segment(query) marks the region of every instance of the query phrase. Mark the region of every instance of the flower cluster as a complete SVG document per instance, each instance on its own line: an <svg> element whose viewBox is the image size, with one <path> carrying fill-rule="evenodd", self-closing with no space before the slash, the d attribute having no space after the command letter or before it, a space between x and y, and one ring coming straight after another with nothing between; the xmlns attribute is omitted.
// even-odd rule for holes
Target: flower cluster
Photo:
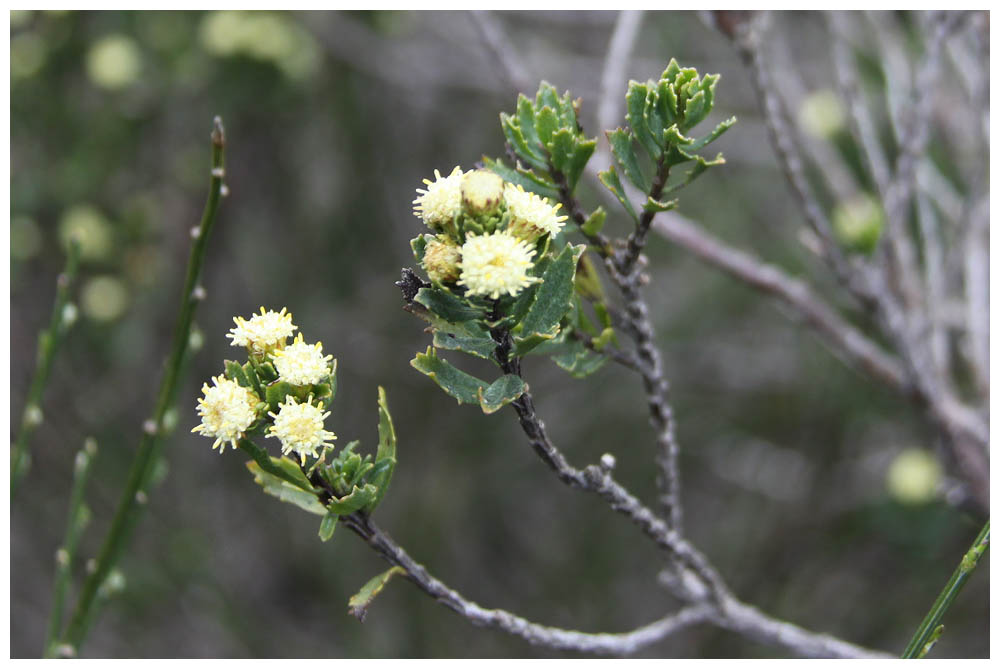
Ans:
<svg viewBox="0 0 1000 669"><path fill-rule="evenodd" d="M427 189L417 189L418 196L414 201L414 211L436 235L425 235L422 255L418 258L431 281L463 287L466 294L496 299L503 295L515 296L526 287L541 280L531 274L538 252L544 253L543 243L560 232L567 217L558 213L559 204L553 205L546 199L503 180L500 176L485 170L463 171L457 167L445 178L435 169L435 181L424 180Z"/></svg>
<svg viewBox="0 0 1000 669"><path fill-rule="evenodd" d="M262 431L280 441L282 454L297 453L304 465L306 456L319 458L336 436L324 428L324 421L330 415L326 408L332 398L335 364L331 355L324 356L322 343L307 344L300 333L290 346L286 341L297 328L292 322L292 315L283 308L279 313L263 308L249 319L234 317L235 326L227 336L232 340L232 345L246 347L249 360L241 366L234 362L226 362L226 374L212 378L213 386L204 383L197 407L202 423L192 430L215 440L213 448L220 447L220 454L228 443L233 449L249 434Z"/></svg>

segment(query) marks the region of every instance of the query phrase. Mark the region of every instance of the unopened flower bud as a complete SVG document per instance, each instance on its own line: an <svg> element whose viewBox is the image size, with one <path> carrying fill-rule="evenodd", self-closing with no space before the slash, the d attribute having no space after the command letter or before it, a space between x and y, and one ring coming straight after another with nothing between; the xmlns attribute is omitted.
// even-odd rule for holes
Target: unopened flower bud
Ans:
<svg viewBox="0 0 1000 669"><path fill-rule="evenodd" d="M424 252L423 267L432 281L449 282L457 280L460 274L459 264L461 257L458 247L446 239L435 238L428 241Z"/></svg>
<svg viewBox="0 0 1000 669"><path fill-rule="evenodd" d="M466 211L471 215L495 213L503 199L504 191L504 181L500 176L485 170L474 170L464 175L461 182L461 189L462 201Z"/></svg>

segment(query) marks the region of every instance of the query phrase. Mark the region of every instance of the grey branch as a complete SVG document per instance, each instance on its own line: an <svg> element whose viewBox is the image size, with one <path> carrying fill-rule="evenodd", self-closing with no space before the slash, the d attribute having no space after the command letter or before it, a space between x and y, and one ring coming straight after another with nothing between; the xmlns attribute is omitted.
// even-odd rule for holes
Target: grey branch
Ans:
<svg viewBox="0 0 1000 669"><path fill-rule="evenodd" d="M510 43L498 21L489 11L474 11L469 14L473 22L480 33L494 60L507 87L517 92L530 94L532 86L525 69L517 58L518 51Z"/></svg>
<svg viewBox="0 0 1000 669"><path fill-rule="evenodd" d="M751 286L773 296L793 308L806 324L818 332L828 344L850 364L904 395L911 395L912 391L901 363L891 355L885 352L820 299L807 284L788 275L776 266L764 263L746 252L729 246L706 231L678 216L663 216L654 225L654 229L671 241L686 249L702 260L720 269Z"/></svg>
<svg viewBox="0 0 1000 669"><path fill-rule="evenodd" d="M713 607L703 603L689 606L649 624L625 633L588 633L540 625L502 609L487 609L469 600L434 577L367 517L360 514L352 514L341 521L389 563L404 569L407 578L428 595L476 625L498 629L539 646L590 653L617 655L629 655L691 625L709 620L713 615Z"/></svg>
<svg viewBox="0 0 1000 669"><path fill-rule="evenodd" d="M603 130L616 126L615 110L616 102L620 105L623 99L621 92L626 74L626 69L641 25L642 11L619 11L605 58L601 79L597 118L598 128Z"/></svg>

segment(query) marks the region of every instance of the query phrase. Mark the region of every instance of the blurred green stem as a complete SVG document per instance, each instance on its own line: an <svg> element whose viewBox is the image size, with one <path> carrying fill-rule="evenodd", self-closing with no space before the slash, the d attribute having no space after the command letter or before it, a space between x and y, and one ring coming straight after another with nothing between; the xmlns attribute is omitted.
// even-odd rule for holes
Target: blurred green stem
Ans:
<svg viewBox="0 0 1000 669"><path fill-rule="evenodd" d="M87 439L83 447L76 456L74 467L74 480L69 502L65 539L56 554L56 565L49 625L43 652L45 657L57 657L59 653L58 640L62 625L65 597L78 542L81 534L90 520L90 512L84 503L84 493L92 462L97 452L96 440Z"/></svg>
<svg viewBox="0 0 1000 669"><path fill-rule="evenodd" d="M171 353L166 365L166 373L159 389L154 416L144 424L143 434L129 474L128 480L112 522L93 569L87 576L64 639L74 653L78 652L89 627L98 591L120 557L136 522L141 508L147 501L147 487L162 446L161 433L164 428L164 416L172 405L183 362L189 343L195 309L204 296L204 291L198 284L208 242L222 194L224 174L224 132L221 119L216 116L211 136L212 144L212 165L209 197L199 226L191 231L194 241L190 254L180 308L175 327Z"/></svg>
<svg viewBox="0 0 1000 669"><path fill-rule="evenodd" d="M66 266L56 281L56 296L48 329L42 331L38 337L38 349L36 369L26 399L19 431L11 450L11 499L13 500L18 485L30 467L30 456L28 452L28 445L31 435L42 420L41 403L53 361L66 331L72 323L72 318L66 318L72 312L69 306L69 289L77 274L80 252L80 246L77 240L71 239L68 245Z"/></svg>
<svg viewBox="0 0 1000 669"><path fill-rule="evenodd" d="M914 659L923 657L940 635L941 631L939 627L940 620L951 605L975 569L980 558L989 546L989 530L990 524L988 519L972 546L965 555L929 611L901 656L904 659Z"/></svg>

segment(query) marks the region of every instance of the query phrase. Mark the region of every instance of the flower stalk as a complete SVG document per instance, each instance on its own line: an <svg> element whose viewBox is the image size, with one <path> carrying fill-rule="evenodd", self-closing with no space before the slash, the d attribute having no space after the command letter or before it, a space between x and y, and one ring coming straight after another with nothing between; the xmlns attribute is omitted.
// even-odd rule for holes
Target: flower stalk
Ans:
<svg viewBox="0 0 1000 669"><path fill-rule="evenodd" d="M943 627L939 622L955 600L977 566L978 562L989 546L989 536L990 524L987 520L968 552L965 554L902 654L902 659L918 659L924 657L940 636Z"/></svg>
<svg viewBox="0 0 1000 669"><path fill-rule="evenodd" d="M173 404L184 359L188 349L195 310L205 294L198 284L206 253L208 240L215 223L224 185L224 157L225 137L221 118L215 117L211 134L212 152L212 164L209 196L199 225L191 231L194 241L190 253L178 317L175 326L171 353L167 361L165 375L161 383L152 419L147 422L124 489L115 514L99 554L83 586L64 638L65 643L77 653L84 639L91 621L99 589L121 556L147 497L147 488L162 447L164 417Z"/></svg>
<svg viewBox="0 0 1000 669"><path fill-rule="evenodd" d="M65 334L76 318L76 307L69 302L70 288L77 275L80 255L80 243L73 238L68 245L65 269L57 278L56 287L56 294L49 327L39 334L39 344L36 369L26 399L20 427L11 452L11 499L13 499L19 484L30 468L30 455L27 451L31 436L43 419L41 404L53 362Z"/></svg>

